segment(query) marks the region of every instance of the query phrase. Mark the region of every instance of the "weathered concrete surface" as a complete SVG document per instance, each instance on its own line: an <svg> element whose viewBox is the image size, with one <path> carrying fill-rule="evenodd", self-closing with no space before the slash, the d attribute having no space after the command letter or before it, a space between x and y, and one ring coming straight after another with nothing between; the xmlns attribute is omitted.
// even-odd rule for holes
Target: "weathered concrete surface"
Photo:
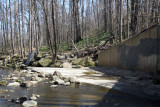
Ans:
<svg viewBox="0 0 160 107"><path fill-rule="evenodd" d="M129 39L128 40L123 42L118 45L112 47L100 53L98 57L98 62L99 66L113 67L117 67L126 69L135 70L147 71L151 72L160 71L160 61L159 63L160 57L160 33L158 33L160 29L159 30L159 25L155 26L154 26L149 29L144 31L138 35Z"/></svg>

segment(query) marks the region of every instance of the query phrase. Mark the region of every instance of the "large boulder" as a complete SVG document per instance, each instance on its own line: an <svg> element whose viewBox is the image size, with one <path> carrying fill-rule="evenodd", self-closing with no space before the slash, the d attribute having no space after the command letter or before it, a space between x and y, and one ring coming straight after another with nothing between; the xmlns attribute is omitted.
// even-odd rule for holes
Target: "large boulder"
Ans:
<svg viewBox="0 0 160 107"><path fill-rule="evenodd" d="M45 67L49 67L51 65L52 61L51 59L43 58L39 60L38 63L40 66Z"/></svg>
<svg viewBox="0 0 160 107"><path fill-rule="evenodd" d="M37 107L37 102L32 100L27 101L23 102L22 106L25 107Z"/></svg>
<svg viewBox="0 0 160 107"><path fill-rule="evenodd" d="M80 65L84 66L85 64L85 58L80 58L72 60L72 64L75 65Z"/></svg>
<svg viewBox="0 0 160 107"><path fill-rule="evenodd" d="M95 66L95 61L94 63L92 59L88 57L89 58L82 58L74 59L72 62L73 65L81 65L86 67L91 66Z"/></svg>

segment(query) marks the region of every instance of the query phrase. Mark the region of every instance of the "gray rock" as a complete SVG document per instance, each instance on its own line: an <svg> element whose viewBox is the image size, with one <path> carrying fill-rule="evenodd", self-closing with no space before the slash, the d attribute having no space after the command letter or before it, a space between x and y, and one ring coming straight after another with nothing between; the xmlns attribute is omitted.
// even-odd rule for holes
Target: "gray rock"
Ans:
<svg viewBox="0 0 160 107"><path fill-rule="evenodd" d="M67 62L64 62L62 65L63 68L72 68L72 64Z"/></svg>
<svg viewBox="0 0 160 107"><path fill-rule="evenodd" d="M59 85L52 85L49 87L55 88Z"/></svg>
<svg viewBox="0 0 160 107"><path fill-rule="evenodd" d="M70 83L75 83L76 81L76 77L70 77L68 78Z"/></svg>
<svg viewBox="0 0 160 107"><path fill-rule="evenodd" d="M52 64L52 60L47 58L41 58L38 62L39 65L43 67L47 67L51 65Z"/></svg>
<svg viewBox="0 0 160 107"><path fill-rule="evenodd" d="M14 80L18 80L20 78L16 77L12 77L9 79Z"/></svg>
<svg viewBox="0 0 160 107"><path fill-rule="evenodd" d="M53 76L59 76L57 77L62 78L62 75L59 71L55 71L53 74Z"/></svg>
<svg viewBox="0 0 160 107"><path fill-rule="evenodd" d="M52 76L52 80L55 81L60 79L59 76Z"/></svg>
<svg viewBox="0 0 160 107"><path fill-rule="evenodd" d="M58 81L57 79L54 83L54 85L64 85L65 82L63 80L59 79Z"/></svg>
<svg viewBox="0 0 160 107"><path fill-rule="evenodd" d="M65 84L64 82L64 86L69 86L70 84L70 82L66 82Z"/></svg>
<svg viewBox="0 0 160 107"><path fill-rule="evenodd" d="M38 75L38 77L42 77L45 78L45 73L44 72L40 72Z"/></svg>
<svg viewBox="0 0 160 107"><path fill-rule="evenodd" d="M26 81L20 84L22 85L19 86L26 88L28 88L37 83L38 82L32 81Z"/></svg>
<svg viewBox="0 0 160 107"><path fill-rule="evenodd" d="M61 55L57 55L57 59L59 60L63 60L67 58L66 57Z"/></svg>
<svg viewBox="0 0 160 107"><path fill-rule="evenodd" d="M36 76L32 76L31 79L31 81L42 81L42 79L41 78Z"/></svg>
<svg viewBox="0 0 160 107"><path fill-rule="evenodd" d="M38 99L34 96L33 96L29 99L31 100L35 100Z"/></svg>
<svg viewBox="0 0 160 107"><path fill-rule="evenodd" d="M25 107L37 107L37 102L32 100L27 101L23 102L22 106Z"/></svg>
<svg viewBox="0 0 160 107"><path fill-rule="evenodd" d="M73 58L75 57L74 54L70 54L70 57Z"/></svg>
<svg viewBox="0 0 160 107"><path fill-rule="evenodd" d="M6 86L20 86L20 83L18 82L12 82L14 83L10 83Z"/></svg>
<svg viewBox="0 0 160 107"><path fill-rule="evenodd" d="M25 97L21 97L14 100L15 103L22 103L26 101L27 101L27 96L23 96Z"/></svg>

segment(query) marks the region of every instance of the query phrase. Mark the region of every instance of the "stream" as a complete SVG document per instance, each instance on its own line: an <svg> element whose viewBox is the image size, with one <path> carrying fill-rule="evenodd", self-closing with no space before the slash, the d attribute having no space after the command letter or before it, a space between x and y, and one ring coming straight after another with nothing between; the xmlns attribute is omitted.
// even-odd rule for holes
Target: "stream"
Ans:
<svg viewBox="0 0 160 107"><path fill-rule="evenodd" d="M38 107L44 107L63 106L89 106L91 107L97 104L102 98L107 91L107 89L99 86L96 86L88 84L84 84L78 85L74 84L70 86L59 86L56 88L52 88L49 86L53 85L47 81L43 81L38 83L32 87L28 88L29 89L19 87L19 86L10 87L6 86L0 86L0 90L9 90L8 92L2 93L1 91L0 96L7 95L7 97L5 98L0 98L0 107L22 107L22 105L21 104L17 104L10 102L8 102L8 100L18 98L26 95L28 98L33 94L37 94L41 97L36 100L38 103ZM0 70L0 74L2 75L6 75L11 73L12 71L13 70L1 69ZM2 79L1 77L0 79Z"/></svg>
<svg viewBox="0 0 160 107"><path fill-rule="evenodd" d="M29 98L34 94L40 95L40 97L36 100L38 104L37 107L64 107L92 107L96 106L101 107L159 107L160 103L160 100L158 96L157 98L153 96L151 96L155 99L149 98L144 97L146 96L135 96L131 94L113 89L110 89L99 86L97 86L89 84L82 83L81 85L73 84L69 86L61 86L61 85L56 88L51 87L49 86L54 85L49 82L49 80L45 80L45 81L38 82L37 84L29 88L24 88L17 86L7 87L9 86L0 86L0 107L22 107L22 104L16 104L8 101L8 100L15 99L20 97L27 96L27 98ZM0 69L0 75L8 75L8 74L12 73L12 69ZM0 80L2 80L2 77L0 77ZM4 91L7 90L9 91Z"/></svg>

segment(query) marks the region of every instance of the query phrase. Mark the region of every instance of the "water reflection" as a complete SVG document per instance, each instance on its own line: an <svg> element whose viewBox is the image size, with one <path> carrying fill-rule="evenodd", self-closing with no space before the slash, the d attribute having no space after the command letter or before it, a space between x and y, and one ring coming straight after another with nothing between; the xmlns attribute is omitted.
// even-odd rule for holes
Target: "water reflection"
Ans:
<svg viewBox="0 0 160 107"><path fill-rule="evenodd" d="M6 94L10 96L6 96L8 97L4 99L2 98L0 98L0 107L21 107L21 105L19 105L9 102L8 104L8 99L13 99L26 95L29 97L33 94L37 94L41 97L37 99L38 105L38 107L45 107L66 106L80 106L84 107L87 106L91 107L96 105L102 99L104 95L108 90L105 88L88 84L77 85L73 84L70 86L58 86L57 88L53 88L49 87L53 84L48 83L48 81L43 81L32 87L28 89L19 87L14 87L0 86L0 90L1 89L13 90L12 91L11 93L10 91ZM1 68L0 73L4 75L11 73L11 70L2 70Z"/></svg>

